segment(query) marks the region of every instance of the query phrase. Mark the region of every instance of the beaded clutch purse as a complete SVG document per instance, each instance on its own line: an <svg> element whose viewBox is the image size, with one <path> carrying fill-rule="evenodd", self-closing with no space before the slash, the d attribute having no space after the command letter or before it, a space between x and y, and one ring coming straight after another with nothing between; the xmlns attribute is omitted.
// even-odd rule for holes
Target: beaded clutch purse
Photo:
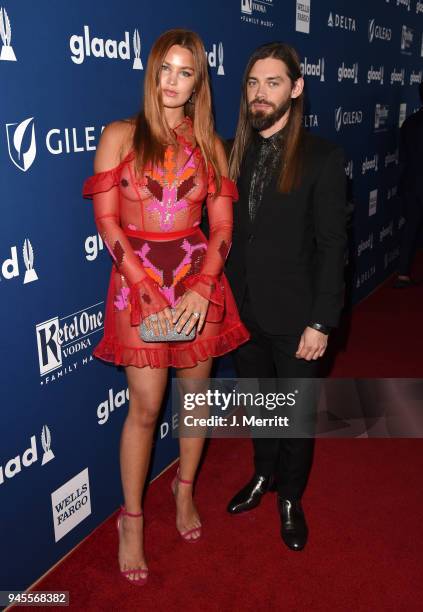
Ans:
<svg viewBox="0 0 423 612"><path fill-rule="evenodd" d="M139 334L142 340L146 342L167 342L188 341L194 339L196 335L196 324L188 335L185 332L189 322L187 322L179 334L176 330L176 325L172 328L166 318L167 333L164 335L160 325L159 328L159 335L155 335L153 328L150 322L150 329L147 329L144 320L139 326ZM174 313L174 309L171 309L172 317Z"/></svg>

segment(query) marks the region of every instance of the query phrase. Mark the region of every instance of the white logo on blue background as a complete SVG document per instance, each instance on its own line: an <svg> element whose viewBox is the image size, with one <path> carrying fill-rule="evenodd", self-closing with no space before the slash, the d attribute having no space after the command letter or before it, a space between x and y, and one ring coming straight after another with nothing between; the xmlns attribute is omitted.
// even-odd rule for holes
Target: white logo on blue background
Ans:
<svg viewBox="0 0 423 612"><path fill-rule="evenodd" d="M6 124L6 128L9 154L11 160L17 168L25 172L30 168L34 161L36 154L36 143L34 123L34 118L32 117L18 123L14 123ZM25 143L29 140L28 144Z"/></svg>
<svg viewBox="0 0 423 612"><path fill-rule="evenodd" d="M0 55L0 60L9 61L16 61L16 57L11 44L11 27L9 18L6 9L0 7L0 36L2 40L3 46Z"/></svg>

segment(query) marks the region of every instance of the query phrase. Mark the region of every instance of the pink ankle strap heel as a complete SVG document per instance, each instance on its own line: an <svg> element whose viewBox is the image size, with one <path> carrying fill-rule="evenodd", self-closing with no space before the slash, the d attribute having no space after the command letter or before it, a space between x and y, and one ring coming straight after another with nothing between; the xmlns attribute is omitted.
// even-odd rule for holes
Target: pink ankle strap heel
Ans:
<svg viewBox="0 0 423 612"><path fill-rule="evenodd" d="M195 543L199 541L201 537L202 533L202 529L200 525L200 527L193 528L184 532L178 531L181 536L186 542L191 543ZM188 485L192 485L194 481L190 480L183 479L180 477L179 466L176 475L172 481L171 486L174 496L176 492L175 488L177 482ZM188 536L194 532L198 532L198 537L194 538Z"/></svg>
<svg viewBox="0 0 423 612"><path fill-rule="evenodd" d="M132 568L125 570L120 570L121 575L129 582L137 586L143 586L147 582L148 574L149 569L145 568ZM127 516L131 518L138 518L143 516L143 512L137 513L131 513L127 511L123 505L121 505L119 515L118 515L116 524L119 535L120 533L119 529L122 516ZM128 577L133 574L138 577L132 579Z"/></svg>

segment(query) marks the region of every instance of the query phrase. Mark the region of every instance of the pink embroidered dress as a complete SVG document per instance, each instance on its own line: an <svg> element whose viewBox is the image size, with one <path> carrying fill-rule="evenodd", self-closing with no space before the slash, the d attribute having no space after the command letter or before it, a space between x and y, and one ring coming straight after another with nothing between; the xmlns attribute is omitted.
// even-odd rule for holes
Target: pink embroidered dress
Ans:
<svg viewBox="0 0 423 612"><path fill-rule="evenodd" d="M99 231L113 259L113 264L107 299L104 336L93 352L96 357L120 365L160 367L191 367L211 356L219 356L233 350L249 338L249 333L240 321L236 305L227 280L222 270L231 244L232 226L232 203L238 196L235 184L223 176L221 190L217 193L212 171L207 172L204 159L194 140L192 122L188 117L175 130L177 145L167 146L163 167L147 167L140 178L135 175L133 150L117 167L88 178L84 183L83 196L93 199L95 220ZM174 307L188 288L210 300L204 327L192 341L151 343L142 341L137 328L143 319L162 310L167 306ZM206 198L210 230L209 242L199 228L203 203Z"/></svg>

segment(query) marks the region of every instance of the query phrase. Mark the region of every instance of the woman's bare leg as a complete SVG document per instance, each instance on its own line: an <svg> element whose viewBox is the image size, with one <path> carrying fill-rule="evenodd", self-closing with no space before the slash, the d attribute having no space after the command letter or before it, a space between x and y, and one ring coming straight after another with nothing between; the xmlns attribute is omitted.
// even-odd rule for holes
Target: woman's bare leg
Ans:
<svg viewBox="0 0 423 612"><path fill-rule="evenodd" d="M193 500L193 485L182 484L177 480L174 488L177 510L176 524L178 530L182 533L201 526L201 522ZM180 438L179 442L180 448L180 461L179 474L182 479L193 481L200 461L205 439L204 437L194 438ZM206 391L207 389L200 382L201 389L199 389L196 381L205 380L209 379L212 363L212 357L204 361L200 362L195 366L191 368L183 368L177 370L176 374L183 389L188 391L197 390ZM196 539L200 536L200 531L194 531L186 537ZM194 380L190 386L190 379Z"/></svg>
<svg viewBox="0 0 423 612"><path fill-rule="evenodd" d="M141 500L150 459L152 440L159 412L162 404L168 376L168 368L162 368L158 369L149 367L139 368L128 366L126 372L129 389L129 410L122 431L120 447L120 455L121 475L125 507L128 512L138 514L141 510ZM122 570L133 568L147 568L143 547L143 517L137 518L122 516L120 526L119 563ZM127 575L131 580L138 577L137 572Z"/></svg>

